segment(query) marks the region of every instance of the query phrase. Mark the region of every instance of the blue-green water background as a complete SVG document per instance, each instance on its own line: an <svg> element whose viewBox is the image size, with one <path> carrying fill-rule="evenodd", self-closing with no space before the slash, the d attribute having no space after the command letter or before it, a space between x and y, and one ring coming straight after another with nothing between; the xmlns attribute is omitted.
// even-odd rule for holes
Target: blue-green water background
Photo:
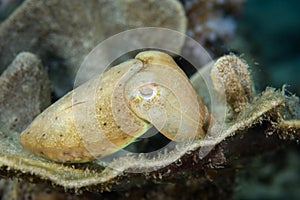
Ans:
<svg viewBox="0 0 300 200"><path fill-rule="evenodd" d="M281 88L285 83L290 93L295 93L300 96L300 0L244 0L246 1L242 15L238 18L237 31L237 36L228 44L228 48L243 55L252 67L254 77L258 90L262 90L267 86L271 86L277 88ZM292 143L278 151L266 154L252 160L245 161L239 171L237 178L234 197L236 199L300 199L300 156L299 145ZM0 8L0 21L4 20L22 0L14 0L10 7L4 9Z"/></svg>
<svg viewBox="0 0 300 200"><path fill-rule="evenodd" d="M243 53L253 66L253 71L256 81L256 86L261 90L267 86L279 88L286 84L288 90L300 97L300 1L296 0L247 0L242 15L238 22L238 35L229 47L236 50L240 53ZM300 199L300 156L299 145L292 143L286 145L284 148L278 151L264 155L251 161L246 161L239 173L235 190L235 199Z"/></svg>
<svg viewBox="0 0 300 200"><path fill-rule="evenodd" d="M241 18L238 19L238 37L241 37L242 43L238 48L239 52L246 54L246 56L252 58L258 64L255 70L259 70L258 74L262 73L263 78L261 82L261 88L270 85L279 88L284 84L288 84L290 90L300 95L300 1L296 0L247 0Z"/></svg>

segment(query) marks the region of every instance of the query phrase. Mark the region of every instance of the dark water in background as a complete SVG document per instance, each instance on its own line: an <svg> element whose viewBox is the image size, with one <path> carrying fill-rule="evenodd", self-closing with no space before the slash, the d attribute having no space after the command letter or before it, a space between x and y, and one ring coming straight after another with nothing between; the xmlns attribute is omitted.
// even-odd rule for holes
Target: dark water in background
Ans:
<svg viewBox="0 0 300 200"><path fill-rule="evenodd" d="M17 8L24 0L0 0L0 22L2 22L4 20Z"/></svg>
<svg viewBox="0 0 300 200"><path fill-rule="evenodd" d="M279 88L284 84L288 85L287 89L298 96L300 96L300 0L246 0L243 16L239 19L238 28L238 36L232 44L230 44L230 48L235 49L240 53L244 53L246 59L253 63L259 63L253 67L254 73L257 79L257 87L261 90L268 86ZM235 199L300 199L300 149L298 145L292 143L283 149L273 153L262 156L244 164L245 170L240 171L237 181L237 186L235 189Z"/></svg>
<svg viewBox="0 0 300 200"><path fill-rule="evenodd" d="M288 85L287 89L300 96L300 0L245 0L246 2L243 14L239 20L238 25L238 35L234 41L227 47L245 55L245 59L254 67L253 72L257 81L256 85L261 91L267 86L272 86L280 89L284 83ZM244 169L239 174L235 191L235 199L300 199L300 154L299 145L290 144L290 147L278 151L274 153L268 154L244 164ZM0 21L6 18L22 0L0 0ZM5 2L11 2L11 4L5 7Z"/></svg>
<svg viewBox="0 0 300 200"><path fill-rule="evenodd" d="M246 0L243 16L240 18L238 26L238 33L240 36L240 41L236 41L240 53L250 54L245 57L249 57L259 64L255 69L258 70L258 74L262 74L261 88L264 88L269 85L279 88L284 84L290 85L289 90L297 93L298 97L300 94L300 0Z"/></svg>

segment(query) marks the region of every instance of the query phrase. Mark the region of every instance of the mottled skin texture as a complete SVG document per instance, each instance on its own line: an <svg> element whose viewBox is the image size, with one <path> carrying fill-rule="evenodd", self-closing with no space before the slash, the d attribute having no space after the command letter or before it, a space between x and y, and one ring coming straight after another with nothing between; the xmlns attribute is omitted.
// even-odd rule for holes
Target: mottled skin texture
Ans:
<svg viewBox="0 0 300 200"><path fill-rule="evenodd" d="M47 109L35 119L32 123L20 136L19 141L24 148L38 155L55 161L64 162L84 162L92 160L98 157L104 156L116 151L131 142L137 136L143 133L149 125L130 112L131 117L126 119L126 125L134 124L135 128L129 136L121 130L122 124L117 124L113 117L112 103L113 91L120 78L131 68L138 67L142 67L142 63L137 60L131 60L114 67L99 77L88 82L70 92ZM121 114L124 116L124 109Z"/></svg>
<svg viewBox="0 0 300 200"><path fill-rule="evenodd" d="M202 103L184 72L180 69L169 55L156 51L147 51L139 54L133 59L114 67L70 92L47 109L35 119L29 127L21 134L19 141L24 148L40 156L59 162L85 162L108 155L126 146L146 131L153 125L167 137L176 141L181 141L193 138L203 138L205 134L203 127L208 119L207 109ZM137 94L128 89L132 88L139 89L134 87L144 81L152 81L157 90L158 95L146 100L136 101ZM156 116L149 118L149 110ZM157 115L162 109L166 115ZM153 106L158 109L153 112Z"/></svg>
<svg viewBox="0 0 300 200"><path fill-rule="evenodd" d="M214 86L215 90L221 94L221 96L225 95L226 100L228 104L232 109L233 113L237 114L245 108L252 101L253 97L253 86L250 74L248 69L248 65L235 55L228 55L222 57L216 61L213 68L212 67L211 76L212 82Z"/></svg>
<svg viewBox="0 0 300 200"><path fill-rule="evenodd" d="M130 110L126 101L124 97L124 87L128 79L129 79L135 74L139 72L143 67L143 63L138 60L131 60L120 65L112 68L100 79L99 84L97 88L96 97L95 103L96 113L98 124L101 130L103 130L107 139L119 148L126 146L134 139L138 136L145 132L151 126L143 120L139 118Z"/></svg>
<svg viewBox="0 0 300 200"><path fill-rule="evenodd" d="M78 134L76 134L76 128L74 122L74 116L72 110L72 92L70 92L57 102L48 108L35 119L27 129L23 131L19 138L19 141L24 148L40 156L48 158L52 160L66 162L71 161L81 161L81 159L88 160L92 158L92 155L87 151L82 143ZM75 106L82 106L82 104L78 104Z"/></svg>
<svg viewBox="0 0 300 200"><path fill-rule="evenodd" d="M128 86L127 90L129 95L130 106L137 115L154 125L159 131L171 140L182 141L193 138L203 138L205 135L205 130L203 130L203 125L208 119L208 113L200 98L190 83L188 78L169 55L156 51L147 51L139 54L135 57L145 62L145 70L132 78L127 85ZM152 88L155 92L152 98L149 99L137 96L139 88L129 87L139 83L144 88ZM163 112L162 115L158 112Z"/></svg>

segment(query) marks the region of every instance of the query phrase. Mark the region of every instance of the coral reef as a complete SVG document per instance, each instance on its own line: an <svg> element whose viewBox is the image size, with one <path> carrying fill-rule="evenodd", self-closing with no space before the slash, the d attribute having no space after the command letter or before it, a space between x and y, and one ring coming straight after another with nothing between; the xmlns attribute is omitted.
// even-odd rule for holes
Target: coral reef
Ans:
<svg viewBox="0 0 300 200"><path fill-rule="evenodd" d="M20 134L19 141L24 148L40 156L59 162L86 162L107 156L125 147L150 129L153 125L161 133L171 140L184 141L190 138L205 138L204 128L208 117L207 110L185 74L169 55L160 51L143 51L130 60L113 67L105 73L101 74L71 91L44 111ZM166 115L159 114L159 109L163 109ZM178 86L174 87L173 80L177 81ZM186 112L183 118L182 113ZM179 109L174 111L174 107ZM151 116L152 112L156 116ZM165 120L167 125L164 127Z"/></svg>
<svg viewBox="0 0 300 200"><path fill-rule="evenodd" d="M41 61L37 56L26 52L22 52L15 59L2 74L0 78L0 123L6 125L6 128L13 130L20 131L27 127L34 117L47 107L50 103L50 83L47 72L43 67Z"/></svg>
<svg viewBox="0 0 300 200"><path fill-rule="evenodd" d="M213 55L217 57L229 51L225 48L225 43L229 41L234 38L236 30L236 22L235 18L240 14L243 6L244 0L212 0L208 1L198 0L181 0L184 6L187 15L188 21L188 26L187 35L191 37L197 41L201 44ZM193 53L197 55L196 49ZM191 48L190 44L186 44Z"/></svg>
<svg viewBox="0 0 300 200"><path fill-rule="evenodd" d="M29 51L39 55L49 69L49 75L53 85L53 88L57 96L61 96L72 88L76 73L85 56L100 42L112 35L131 28L149 26L170 28L184 33L186 30L186 20L183 8L179 2L171 0L163 1L147 0L149 1L129 0L122 1L100 0L92 0L84 2L79 0L68 1L52 0L45 1L35 0L26 0L11 16L0 25L0 73L11 62L16 54L22 51Z"/></svg>
<svg viewBox="0 0 300 200"><path fill-rule="evenodd" d="M1 146L6 148L1 149L0 156L1 165L0 168L2 174L8 177L12 176L21 178L30 182L49 182L53 185L64 189L78 192L83 191L97 191L101 192L119 190L127 190L129 191L137 185L145 187L150 184L150 187L155 188L155 182L166 183L190 180L193 182L193 178L197 177L200 181L194 184L198 185L198 191L202 191L200 185L207 187L206 182L214 181L218 182L218 178L214 177L215 172L219 177L222 173L222 168L235 162L237 159L258 154L262 151L272 150L282 144L284 144L284 140L279 139L300 139L300 130L299 126L289 126L288 130L280 125L283 121L300 118L299 113L299 100L295 97L288 97L282 92L269 88L259 97L234 120L228 122L229 127L217 137L212 140L196 140L187 147L185 142L179 143L174 151L160 154L157 158L150 158L143 156L123 156L113 161L106 167L101 166L101 164L96 162L76 165L67 165L51 162L37 157L22 150L18 141L18 133L10 130L1 130ZM214 147L206 157L202 158L199 153L205 148ZM145 173L135 174L129 172L142 169ZM220 192L226 192L225 188L219 187ZM176 160L168 165L168 160ZM143 193L135 193L134 195L143 195ZM232 179L227 174L228 181ZM268 137L264 136L267 130ZM113 195L112 192L106 195ZM135 165L137 161L140 165ZM128 193L129 196L134 194ZM168 190L167 186L164 190ZM256 147L254 151L253 146Z"/></svg>
<svg viewBox="0 0 300 200"><path fill-rule="evenodd" d="M11 130L22 131L32 121L35 116L41 112L44 108L50 104L50 82L44 67L43 67L40 59L34 54L27 52L23 52L18 54L15 59L2 74L0 78L0 136L1 151L6 151L9 155L13 150L11 144L18 141L11 141L13 135L3 135L4 131ZM71 194L67 194L62 191L56 191L47 185L43 184L33 184L13 178L14 179L0 179L0 195L2 200L21 199L41 199L41 197L52 199L64 199L68 197L74 199L95 198L96 195L88 194L83 196ZM10 137L8 143L3 143L2 139L7 136ZM1 178L6 177L2 173ZM14 136L18 137L18 134Z"/></svg>
<svg viewBox="0 0 300 200"><path fill-rule="evenodd" d="M49 200L53 199L54 200L63 200L67 199L74 200L82 200L97 199L101 197L100 194L85 193L81 194L73 195L75 194L69 194L65 192L52 189L48 186L45 184L33 184L27 183L24 181L14 179L12 180L2 181L3 185L1 188L3 189L3 194L2 196L0 192L1 198L1 200L24 200L22 199L30 200L28 199L35 200L45 199Z"/></svg>
<svg viewBox="0 0 300 200"><path fill-rule="evenodd" d="M122 155L106 165L99 161L75 164L63 164L44 159L22 149L18 139L20 133L50 102L50 83L44 66L48 67L50 78L56 95L60 96L71 88L74 75L85 55L99 42L111 35L130 28L146 26L162 26L185 32L187 23L182 6L176 0L159 1L151 0L147 1L133 0L116 1L108 0L73 1L45 0L26 0L9 18L0 25L0 72L3 72L0 78L0 195L2 200L13 199L40 199L41 197L51 199L93 199L97 198L110 199L151 199L155 198L168 199L227 199L231 197L235 186L236 166L248 159L291 144L300 139L300 107L299 98L288 93L285 89L279 90L267 88L262 92L251 97L233 118L226 118L226 127L221 129L214 129L217 137L189 142L178 143L171 152L162 152L153 158L141 153L137 155ZM234 16L239 14L243 0L220 0L204 1L182 0L189 21L188 34L203 44L215 55L224 54L223 43L232 37L235 31L235 23ZM245 94L251 89L246 79L246 85L240 85ZM184 51L198 54L187 47ZM237 77L239 73L230 73ZM193 76L191 82L198 78ZM142 173L131 173L139 170ZM227 29L219 29L225 25ZM27 50L33 53L22 52ZM244 81L238 77L238 81Z"/></svg>

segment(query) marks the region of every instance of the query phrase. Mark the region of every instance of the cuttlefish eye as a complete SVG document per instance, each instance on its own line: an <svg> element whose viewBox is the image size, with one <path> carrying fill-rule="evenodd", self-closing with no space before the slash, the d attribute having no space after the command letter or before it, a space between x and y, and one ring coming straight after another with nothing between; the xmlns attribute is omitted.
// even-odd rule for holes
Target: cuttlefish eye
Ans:
<svg viewBox="0 0 300 200"><path fill-rule="evenodd" d="M148 100L152 99L158 95L157 85L156 87L156 85L148 84L146 85L144 85L138 88L137 93L137 98L140 100Z"/></svg>
<svg viewBox="0 0 300 200"><path fill-rule="evenodd" d="M208 114L206 108L190 83L188 78L169 55L158 51L148 51L140 53L133 59L112 68L106 72L78 87L63 97L37 117L27 129L23 131L19 138L20 144L26 149L40 156L59 162L86 162L109 155L126 146L153 126L164 135L172 140L181 142L195 137L202 138L206 135L202 125L206 124Z"/></svg>

